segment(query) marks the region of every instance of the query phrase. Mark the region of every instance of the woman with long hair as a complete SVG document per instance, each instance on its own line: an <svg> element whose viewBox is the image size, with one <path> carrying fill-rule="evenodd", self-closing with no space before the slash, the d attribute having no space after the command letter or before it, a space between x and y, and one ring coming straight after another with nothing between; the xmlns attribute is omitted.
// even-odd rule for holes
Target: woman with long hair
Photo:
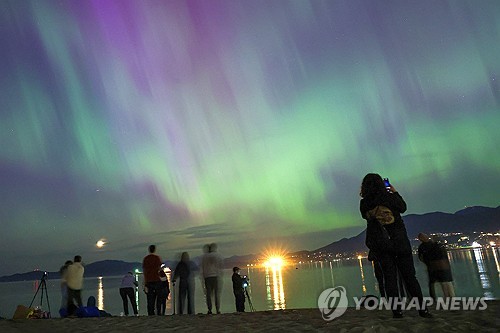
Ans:
<svg viewBox="0 0 500 333"><path fill-rule="evenodd" d="M195 270L194 263L190 259L188 252L183 252L181 256L181 261L177 265L175 269L174 274L173 281L175 282L178 277L179 281L179 295L177 299L178 309L178 314L183 314L187 305L187 314L195 314L194 303L194 290L195 286L193 272Z"/></svg>
<svg viewBox="0 0 500 333"><path fill-rule="evenodd" d="M387 185L379 174L369 173L363 179L361 189L360 211L363 218L367 220L366 245L376 257L381 266L383 272L385 292L389 302L393 303L399 298L398 285L398 270L407 291L413 297L418 299L419 313L421 317L431 317L423 302L423 296L416 274L414 266L411 246L401 214L405 212L407 208L405 201L393 186L387 180ZM393 307L393 318L401 318L403 314L400 306Z"/></svg>

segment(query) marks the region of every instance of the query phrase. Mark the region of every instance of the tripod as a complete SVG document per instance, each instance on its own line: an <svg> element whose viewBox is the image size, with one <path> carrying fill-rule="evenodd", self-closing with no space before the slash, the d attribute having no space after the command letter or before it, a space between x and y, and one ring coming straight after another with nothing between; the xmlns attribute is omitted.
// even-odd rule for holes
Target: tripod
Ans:
<svg viewBox="0 0 500 333"><path fill-rule="evenodd" d="M37 289L34 295L29 307L31 308L34 301L37 295L41 288L40 306L44 305L43 304L43 298L44 292L45 290L45 295L48 307L48 318L51 318L51 313L47 287L46 282L47 276L47 272L44 272Z"/></svg>
<svg viewBox="0 0 500 333"><path fill-rule="evenodd" d="M251 312L255 312L256 311L254 307L251 299L249 295L247 287L244 288L246 297L248 300L250 307Z"/></svg>

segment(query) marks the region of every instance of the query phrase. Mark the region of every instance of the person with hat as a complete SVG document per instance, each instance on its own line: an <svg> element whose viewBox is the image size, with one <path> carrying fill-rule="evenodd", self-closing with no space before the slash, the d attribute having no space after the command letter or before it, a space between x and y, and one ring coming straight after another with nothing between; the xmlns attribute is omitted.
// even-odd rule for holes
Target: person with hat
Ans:
<svg viewBox="0 0 500 333"><path fill-rule="evenodd" d="M233 291L235 298L236 311L239 312L244 312L245 310L245 304L244 306L245 300L244 288L243 284L244 280L240 275L240 268L238 267L233 267L232 284L233 282Z"/></svg>

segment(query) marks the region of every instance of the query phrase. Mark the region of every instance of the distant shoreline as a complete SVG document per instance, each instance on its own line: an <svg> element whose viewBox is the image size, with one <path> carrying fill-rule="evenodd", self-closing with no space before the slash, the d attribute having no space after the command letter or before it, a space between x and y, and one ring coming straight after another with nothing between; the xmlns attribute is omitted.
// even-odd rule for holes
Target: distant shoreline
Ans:
<svg viewBox="0 0 500 333"><path fill-rule="evenodd" d="M143 266L139 263L134 263L117 260L103 260L105 261L100 261L89 264L85 267L92 267L92 265L100 265L109 261L115 262L121 265L125 264L129 268L113 268L109 274L101 274L93 272L88 273L86 270L85 278L104 277L121 277L128 271L135 271L135 268ZM44 271L41 270L14 274L0 277L0 283L34 281L41 280ZM455 252L458 251L480 249L498 249L498 246L492 247L481 247L467 246L469 247L453 248L449 248L446 250ZM47 280L56 280L61 278L59 272L51 272L47 271ZM351 257L331 258L331 261L360 259L359 257L353 256ZM312 259L313 262L330 261L328 260L316 260ZM360 258L366 259L366 253ZM298 262L292 264L292 266L298 264ZM415 250L412 254L416 255ZM141 274L139 271L137 274Z"/></svg>

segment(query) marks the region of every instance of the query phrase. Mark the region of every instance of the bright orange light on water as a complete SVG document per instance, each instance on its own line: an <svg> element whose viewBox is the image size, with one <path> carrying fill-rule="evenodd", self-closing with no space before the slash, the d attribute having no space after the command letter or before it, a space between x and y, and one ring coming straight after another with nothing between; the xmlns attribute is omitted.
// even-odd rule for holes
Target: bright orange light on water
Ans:
<svg viewBox="0 0 500 333"><path fill-rule="evenodd" d="M284 257L280 256L271 256L264 262L264 266L267 267L281 267L285 265L286 265L286 260Z"/></svg>
<svg viewBox="0 0 500 333"><path fill-rule="evenodd" d="M275 268L279 268L287 265L288 263L287 259L289 251L286 247L286 245L280 244L271 244L263 250L262 257L262 266L266 267Z"/></svg>

